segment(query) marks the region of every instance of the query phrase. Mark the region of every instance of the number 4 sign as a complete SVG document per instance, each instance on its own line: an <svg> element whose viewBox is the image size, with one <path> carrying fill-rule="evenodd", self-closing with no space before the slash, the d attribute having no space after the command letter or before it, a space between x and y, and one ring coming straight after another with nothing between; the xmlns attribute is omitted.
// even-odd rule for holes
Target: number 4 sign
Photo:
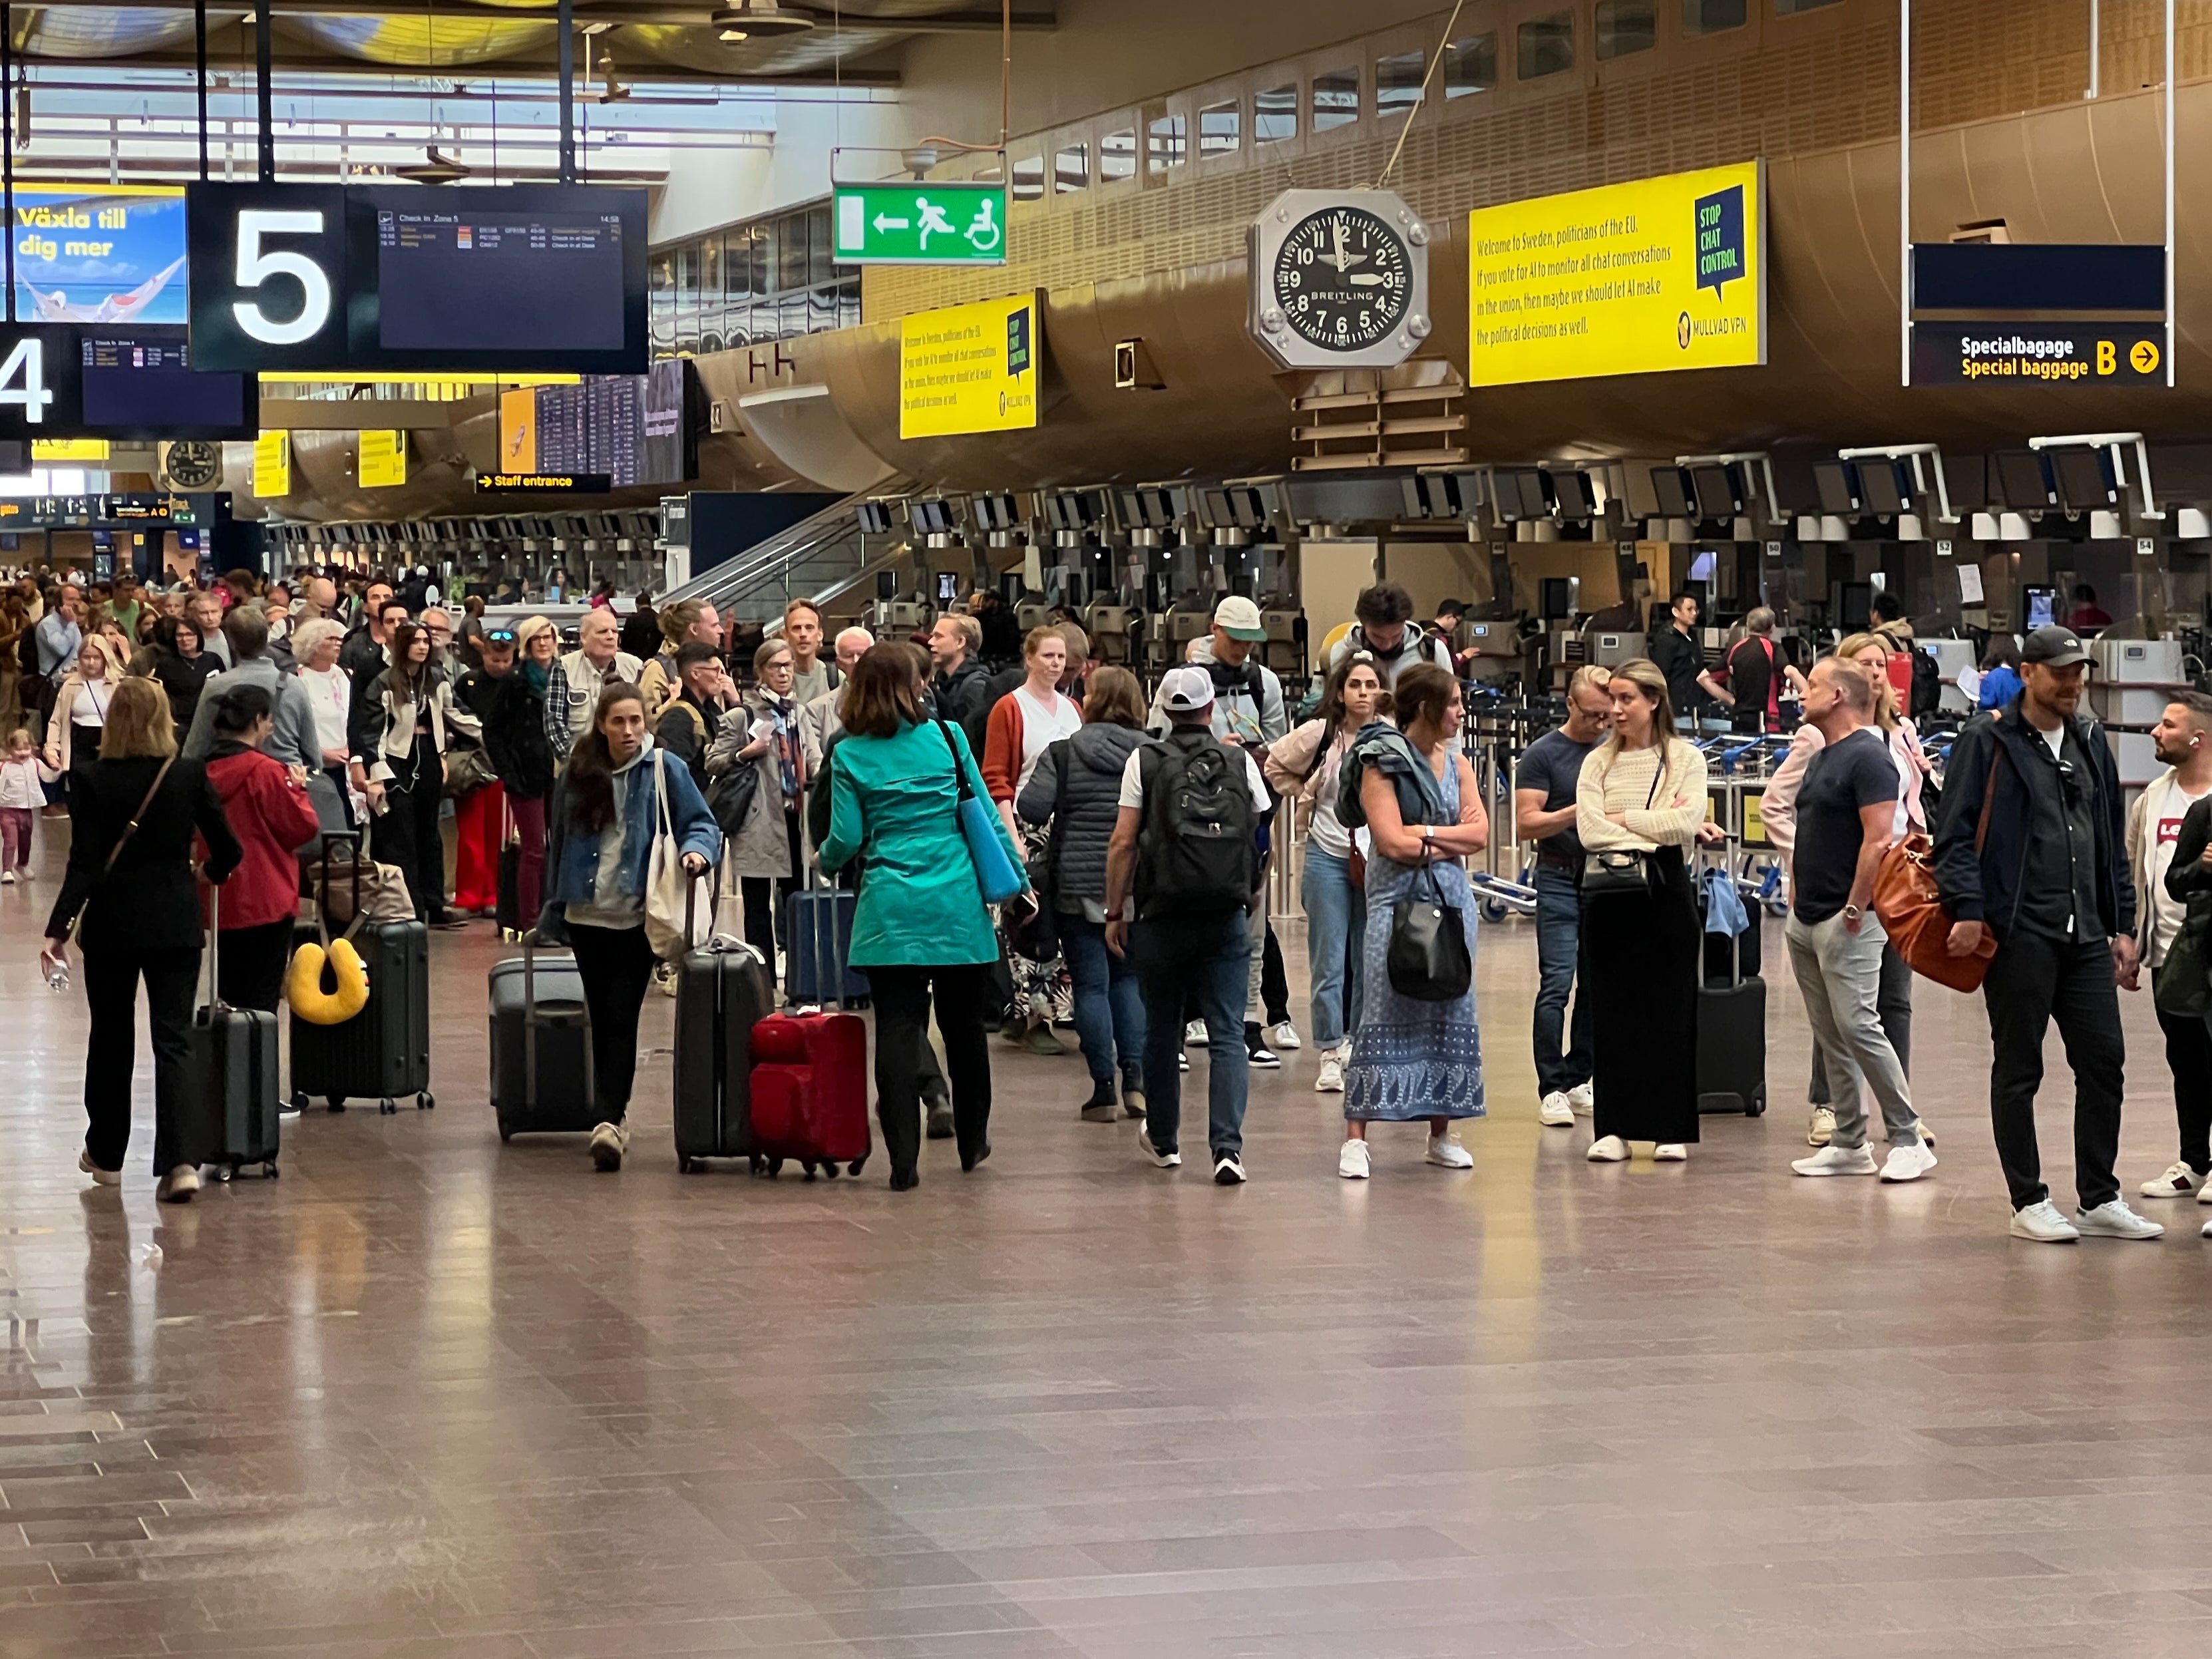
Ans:
<svg viewBox="0 0 2212 1659"><path fill-rule="evenodd" d="M0 440L69 434L82 423L81 374L75 329L49 325L0 325Z"/></svg>

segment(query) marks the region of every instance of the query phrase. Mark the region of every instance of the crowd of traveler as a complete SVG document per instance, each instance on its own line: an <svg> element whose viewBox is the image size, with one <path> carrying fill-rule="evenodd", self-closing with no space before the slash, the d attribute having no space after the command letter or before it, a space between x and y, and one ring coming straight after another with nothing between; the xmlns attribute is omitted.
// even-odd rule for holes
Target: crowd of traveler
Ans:
<svg viewBox="0 0 2212 1659"><path fill-rule="evenodd" d="M1428 1164L1472 1168L1455 1126L1488 1110L1474 975L1479 905L1465 867L1492 833L1463 738L1462 659L1395 583L1364 590L1306 718L1293 720L1253 602L1231 595L1152 696L1065 619L1011 639L1002 605L943 616L913 641L825 631L818 609L799 600L732 672L738 632L698 601L585 612L569 649L545 617L509 624L378 581L262 583L240 571L204 589L18 585L0 598L20 719L0 763L0 883L28 881L36 815L70 815L69 858L41 954L58 982L78 949L90 1012L83 1170L112 1185L127 1151L137 990L143 981L155 1061L155 1175L169 1201L198 1184L178 1139L204 928L222 946L210 994L238 1008L277 1009L298 915L300 860L325 830L364 828L432 926L511 908L574 954L593 1028L594 1165L623 1163L644 999L663 969L647 920L652 847L664 832L774 976L793 892L816 881L857 889L848 954L875 1010L875 1106L896 1190L916 1185L924 1138L953 1139L964 1170L990 1157L990 1033L1049 1056L1071 1027L1088 1077L1079 1120L1133 1121L1145 1162L1179 1167L1188 1048L1204 1047L1206 1161L1218 1184L1243 1183L1249 1075L1297 1046L1266 902L1279 803L1300 838L1316 1091L1341 1097L1344 1178L1376 1174L1375 1123L1423 1122ZM2212 1041L2203 1010L2212 881L2212 696L2178 692L2152 737L2163 770L2129 809L2103 732L2080 711L2087 648L2063 624L1991 646L1940 791L1908 708L1917 647L1886 594L1869 628L1802 670L1778 650L1768 611L1710 668L1686 592L1644 659L1572 673L1564 722L1519 757L1512 805L1518 839L1531 845L1539 975L1531 1021L1540 1124L1590 1123L1590 1162L1685 1161L1698 1141L1704 938L1697 850L1723 838L1708 815L1706 758L1678 718L1730 703L1763 730L1792 702L1803 717L1764 794L1765 824L1788 870L1785 955L1814 1035L1804 1176L1924 1180L1937 1160L1911 1090L1913 968L1884 933L1873 890L1893 848L1922 836L1948 920L1948 953L1987 959L1993 1124L2018 1237L2044 1242L2161 1234L2125 1203L2116 1172L2124 1053L2117 994L2151 982L2175 1091L2179 1156L2141 1194L2212 1202ZM2074 1066L2077 1205L2062 1212L2042 1180L2033 1111L2053 1019ZM962 799L973 799L1025 890L988 905ZM456 858L447 896L441 819L451 812Z"/></svg>

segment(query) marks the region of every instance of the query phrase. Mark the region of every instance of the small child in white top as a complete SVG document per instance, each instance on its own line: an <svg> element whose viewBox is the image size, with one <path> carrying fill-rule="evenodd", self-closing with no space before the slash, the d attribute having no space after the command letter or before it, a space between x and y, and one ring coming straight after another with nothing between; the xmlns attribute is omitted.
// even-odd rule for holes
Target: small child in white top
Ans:
<svg viewBox="0 0 2212 1659"><path fill-rule="evenodd" d="M6 756L0 762L0 885L31 880L30 852L37 810L46 803L42 783L54 781L60 774L46 765L36 751L30 732L20 728L10 733Z"/></svg>

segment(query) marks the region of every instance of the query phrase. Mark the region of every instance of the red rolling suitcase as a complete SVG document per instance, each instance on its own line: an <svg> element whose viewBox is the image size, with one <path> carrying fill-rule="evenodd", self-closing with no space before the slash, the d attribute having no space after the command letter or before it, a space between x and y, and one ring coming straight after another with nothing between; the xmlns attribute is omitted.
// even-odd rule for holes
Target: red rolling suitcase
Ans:
<svg viewBox="0 0 2212 1659"><path fill-rule="evenodd" d="M867 1037L864 1022L856 1015L837 1012L768 1015L754 1025L751 1035L750 1127L754 1154L773 1176L787 1158L798 1160L811 1178L819 1165L830 1175L841 1162L857 1176L872 1148L868 1118Z"/></svg>

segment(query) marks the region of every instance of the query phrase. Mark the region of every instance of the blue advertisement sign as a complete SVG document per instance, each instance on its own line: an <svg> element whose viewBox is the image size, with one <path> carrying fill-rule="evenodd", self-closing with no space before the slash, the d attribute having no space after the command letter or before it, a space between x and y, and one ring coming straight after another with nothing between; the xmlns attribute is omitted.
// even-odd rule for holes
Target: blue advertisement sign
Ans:
<svg viewBox="0 0 2212 1659"><path fill-rule="evenodd" d="M183 324L188 321L185 197L181 188L89 185L18 185L15 191L15 246L17 318L25 322L135 323Z"/></svg>
<svg viewBox="0 0 2212 1659"><path fill-rule="evenodd" d="M1744 191L1737 185L1696 199L1694 205L1696 233L1696 284L1698 289L1711 288L1723 295L1725 283L1747 275L1744 244Z"/></svg>

